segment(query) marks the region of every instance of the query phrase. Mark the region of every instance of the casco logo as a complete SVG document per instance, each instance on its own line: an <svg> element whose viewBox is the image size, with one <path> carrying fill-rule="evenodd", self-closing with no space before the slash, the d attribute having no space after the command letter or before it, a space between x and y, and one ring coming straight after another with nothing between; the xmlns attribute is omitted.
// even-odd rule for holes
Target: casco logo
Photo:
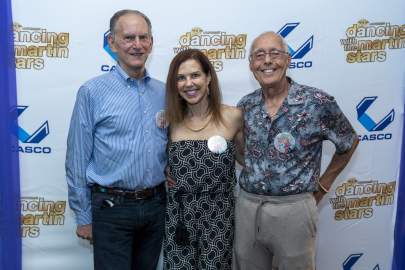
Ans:
<svg viewBox="0 0 405 270"><path fill-rule="evenodd" d="M104 33L103 42L103 47L106 52L116 61L117 59L116 53L113 52L109 46L108 41L108 37L110 33L110 31L109 30Z"/></svg>
<svg viewBox="0 0 405 270"><path fill-rule="evenodd" d="M312 35L296 50L294 50L289 44L288 46L290 55L291 55L292 60L290 64L290 69L297 68L308 68L312 67L312 61L295 61L293 60L298 60L303 58L313 47L313 35ZM285 38L301 23L296 22L298 23L288 23L283 26L277 33L281 35L284 39Z"/></svg>
<svg viewBox="0 0 405 270"><path fill-rule="evenodd" d="M28 144L39 144L43 139L49 135L49 125L47 120L43 124L32 133L27 132L26 130L19 126L18 127L18 133L17 135L20 142ZM39 154L40 153L47 154L51 153L51 147L33 146L35 147L29 146L24 146L26 147L19 146L17 151L24 153L35 153ZM17 106L17 113L18 117L29 107L27 106Z"/></svg>
<svg viewBox="0 0 405 270"><path fill-rule="evenodd" d="M31 134L27 133L24 129L19 126L18 127L18 137L21 142L26 143L38 143L42 141L49 133L49 128L48 121L46 121L33 133ZM28 107L29 106L17 106L17 113L19 117Z"/></svg>
<svg viewBox="0 0 405 270"><path fill-rule="evenodd" d="M364 128L370 132L382 131L389 125L394 121L395 113L394 108L379 121L377 122L370 117L366 112L369 108L374 102L377 98L377 96L372 96L370 97L366 97L361 100L356 107L358 121L362 124ZM359 135L359 139L362 141L367 140L388 140L392 138L392 133L382 133L374 134L376 133L368 135Z"/></svg>
<svg viewBox="0 0 405 270"><path fill-rule="evenodd" d="M343 270L355 270L352 268L354 264L358 261L363 254L364 253L359 253L357 254L353 254L349 255L343 263L342 266L343 266ZM380 270L379 264L378 264L371 270Z"/></svg>
<svg viewBox="0 0 405 270"><path fill-rule="evenodd" d="M395 114L394 109L393 109L381 120L377 123L366 113L367 110L371 105L377 98L377 96L372 96L374 97L365 97L356 107L358 119L361 124L369 131L380 131L384 129L391 123L393 122Z"/></svg>
<svg viewBox="0 0 405 270"><path fill-rule="evenodd" d="M309 39L302 44L296 51L289 46L289 50L292 59L300 59L304 57L313 47L313 34ZM278 32L282 37L286 38L300 23L286 23Z"/></svg>
<svg viewBox="0 0 405 270"><path fill-rule="evenodd" d="M107 52L110 57L116 61L117 61L117 57L116 53L113 52L110 47L108 43L108 37L110 33L110 31L108 30L104 33L103 40L103 49ZM110 65L104 64L102 65L101 66L101 71L106 72L107 72L115 68L115 66L114 65Z"/></svg>

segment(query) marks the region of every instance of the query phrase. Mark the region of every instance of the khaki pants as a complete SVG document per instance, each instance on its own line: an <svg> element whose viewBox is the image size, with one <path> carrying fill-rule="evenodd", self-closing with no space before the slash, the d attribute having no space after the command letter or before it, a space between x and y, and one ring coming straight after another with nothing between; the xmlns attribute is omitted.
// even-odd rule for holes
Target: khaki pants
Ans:
<svg viewBox="0 0 405 270"><path fill-rule="evenodd" d="M234 266L235 270L268 270L272 269L285 270L315 270L315 246L316 226L318 218L317 206L312 193L305 193L296 195L282 196L266 196L249 193L241 189L236 203L235 214L235 221Z"/></svg>

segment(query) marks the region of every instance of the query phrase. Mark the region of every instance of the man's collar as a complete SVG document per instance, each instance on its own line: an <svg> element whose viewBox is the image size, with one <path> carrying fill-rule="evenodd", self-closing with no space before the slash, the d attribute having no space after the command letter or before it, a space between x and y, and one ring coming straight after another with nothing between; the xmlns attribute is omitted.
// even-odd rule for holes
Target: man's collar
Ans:
<svg viewBox="0 0 405 270"><path fill-rule="evenodd" d="M302 104L304 101L304 94L300 89L299 85L289 77L287 75L287 80L289 84L288 87L287 103L290 105L295 105ZM257 102L257 104L264 101L263 89L261 88L258 92L256 96Z"/></svg>
<svg viewBox="0 0 405 270"><path fill-rule="evenodd" d="M138 79L131 78L122 68L117 62L117 66L116 64L115 69L120 76L126 81L145 81L145 82L150 80L150 76L149 73L145 68L144 75L142 78Z"/></svg>
<svg viewBox="0 0 405 270"><path fill-rule="evenodd" d="M289 82L289 87L288 92L287 101L289 105L296 105L304 103L304 98L305 100L304 93L296 82L291 79L292 78L287 77L287 79Z"/></svg>

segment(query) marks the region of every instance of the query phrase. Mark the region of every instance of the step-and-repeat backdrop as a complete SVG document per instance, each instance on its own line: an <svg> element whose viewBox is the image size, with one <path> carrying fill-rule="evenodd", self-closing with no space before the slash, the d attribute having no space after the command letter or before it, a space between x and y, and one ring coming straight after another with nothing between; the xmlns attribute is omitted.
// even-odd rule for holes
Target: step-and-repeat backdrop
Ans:
<svg viewBox="0 0 405 270"><path fill-rule="evenodd" d="M225 103L235 105L240 98L258 87L248 68L249 47L254 37L264 31L273 30L285 37L292 54L289 75L298 82L318 87L335 96L342 109L359 134L360 144L349 165L336 181L331 191L319 205L320 217L318 233L317 269L325 270L346 269L364 270L391 269L395 215L403 115L405 60L405 2L401 0L381 1L273 1L217 1L211 0L192 2L185 0L163 1L153 0L91 1L13 0L14 36L17 73L19 128L19 149L21 164L21 213L23 245L23 268L28 270L59 269L92 269L92 246L76 237L74 217L68 206L64 166L68 126L76 94L80 85L90 78L114 69L115 61L106 43L109 19L114 12L120 9L138 9L149 16L153 24L154 48L147 64L148 70L155 77L165 82L169 63L176 53L186 48L197 48L206 52L218 73ZM325 143L323 168L334 152L332 144Z"/></svg>

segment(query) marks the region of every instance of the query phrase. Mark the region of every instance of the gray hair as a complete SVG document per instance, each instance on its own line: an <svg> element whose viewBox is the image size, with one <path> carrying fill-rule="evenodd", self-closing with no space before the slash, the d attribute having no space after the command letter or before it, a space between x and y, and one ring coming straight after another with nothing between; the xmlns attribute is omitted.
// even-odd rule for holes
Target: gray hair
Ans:
<svg viewBox="0 0 405 270"><path fill-rule="evenodd" d="M118 11L111 17L110 22L110 35L114 38L115 33L116 29L116 25L119 18L123 16L128 14L132 14L137 15L143 18L146 22L148 26L148 31L151 36L152 34L152 25L150 19L143 13L137 10L133 10L125 9L123 10Z"/></svg>
<svg viewBox="0 0 405 270"><path fill-rule="evenodd" d="M257 36L252 42L250 48L249 55L252 55L253 51L254 44L258 38L264 35L266 35L270 34L278 36L281 39L283 48L285 51L285 52L289 53L289 49L288 45L285 40L280 34L273 31L266 31Z"/></svg>

